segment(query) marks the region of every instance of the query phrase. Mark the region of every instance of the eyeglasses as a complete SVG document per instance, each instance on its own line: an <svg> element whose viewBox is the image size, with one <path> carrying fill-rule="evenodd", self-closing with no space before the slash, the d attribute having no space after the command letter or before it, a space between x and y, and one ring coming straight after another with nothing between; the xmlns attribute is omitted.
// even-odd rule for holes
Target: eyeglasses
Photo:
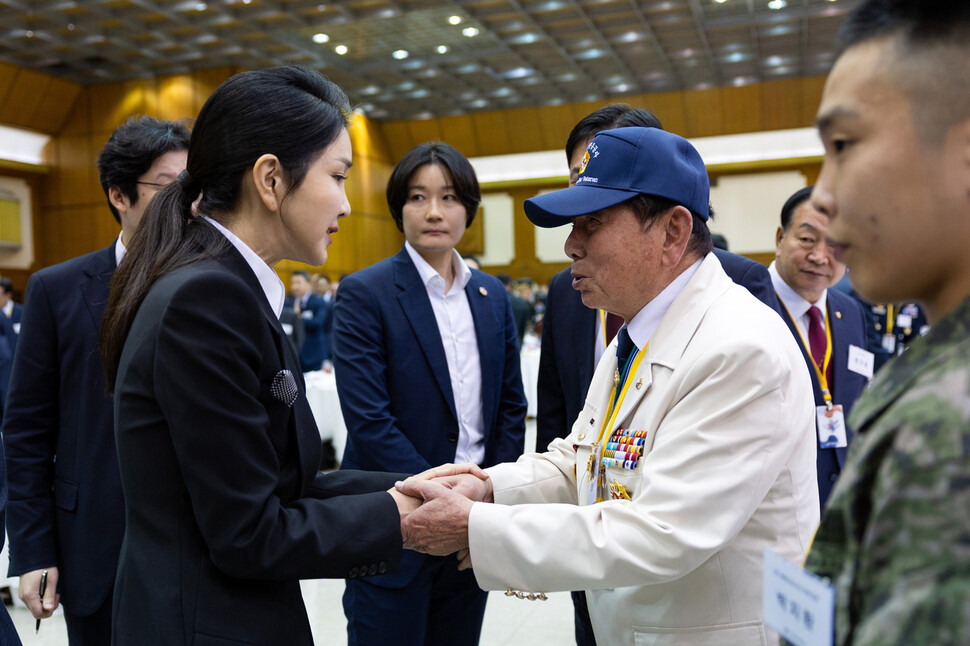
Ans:
<svg viewBox="0 0 970 646"><path fill-rule="evenodd" d="M157 183L141 181L135 181L136 184L152 186L157 187L159 188L164 187L171 183L172 182L162 183Z"/></svg>

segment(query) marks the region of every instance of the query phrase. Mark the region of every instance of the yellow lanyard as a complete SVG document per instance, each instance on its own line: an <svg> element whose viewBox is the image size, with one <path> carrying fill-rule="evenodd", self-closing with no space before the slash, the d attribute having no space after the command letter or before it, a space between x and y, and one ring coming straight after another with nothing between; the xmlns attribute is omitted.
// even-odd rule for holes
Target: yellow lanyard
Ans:
<svg viewBox="0 0 970 646"><path fill-rule="evenodd" d="M831 359L832 349L832 341L826 306L824 313L824 324L827 343L823 361L823 365L819 367L813 358L811 362L818 378L826 408L830 410L834 407L833 400L826 376ZM796 322L795 327L798 332L802 345L807 351L809 357L813 357L810 345L806 340L799 327ZM796 321L779 296L779 301L791 320Z"/></svg>
<svg viewBox="0 0 970 646"><path fill-rule="evenodd" d="M892 334L894 326L895 320L893 314L893 304L889 303L891 304L887 304L887 311L886 328L887 334Z"/></svg>

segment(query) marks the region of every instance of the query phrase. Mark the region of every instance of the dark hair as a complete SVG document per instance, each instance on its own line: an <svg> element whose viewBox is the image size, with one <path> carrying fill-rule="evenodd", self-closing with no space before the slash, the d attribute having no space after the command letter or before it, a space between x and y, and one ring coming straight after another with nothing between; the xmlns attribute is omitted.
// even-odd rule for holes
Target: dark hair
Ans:
<svg viewBox="0 0 970 646"><path fill-rule="evenodd" d="M586 140L591 138L600 132L622 127L651 127L662 129L661 122L651 111L641 108L635 108L627 104L617 103L602 107L587 115L574 126L567 139L565 150L568 164L576 147Z"/></svg>
<svg viewBox="0 0 970 646"><path fill-rule="evenodd" d="M783 206L781 212L781 224L783 231L787 231L791 223L792 217L794 212L797 207L810 198L814 186L807 186L799 190L789 197Z"/></svg>
<svg viewBox="0 0 970 646"><path fill-rule="evenodd" d="M156 159L169 152L187 150L191 134L183 122L163 121L147 116L138 116L131 118L113 132L99 154L97 161L100 183L107 198L110 187L117 186L133 205L137 203L138 197L137 180L148 171ZM120 214L108 198L108 206L115 219L120 223Z"/></svg>
<svg viewBox="0 0 970 646"><path fill-rule="evenodd" d="M9 294L13 294L13 285L11 279L7 277L0 277L0 291Z"/></svg>
<svg viewBox="0 0 970 646"><path fill-rule="evenodd" d="M633 211L643 229L649 229L657 218L680 204L670 199L644 194L639 194L621 203ZM713 245L707 221L694 211L690 211L692 218L692 229L686 252L702 257L713 251ZM710 209L709 219L713 220L715 215L713 209Z"/></svg>
<svg viewBox="0 0 970 646"><path fill-rule="evenodd" d="M295 276L301 276L310 283L311 278L309 272L305 270L296 270L291 273L291 278Z"/></svg>
<svg viewBox="0 0 970 646"><path fill-rule="evenodd" d="M729 246L728 242L726 238L723 234L719 234L711 233L711 239L713 247L719 249L726 251L729 251Z"/></svg>
<svg viewBox="0 0 970 646"><path fill-rule="evenodd" d="M238 73L219 86L207 100L198 117L189 144L186 171L174 182L160 190L149 204L125 256L114 275L101 335L101 349L109 389L113 389L118 364L127 335L139 307L153 285L163 276L176 269L218 254L231 245L225 237L201 217L194 217L193 209L224 224L230 222L240 198L244 173L265 153L278 157L292 192L302 183L311 164L342 133L349 123L349 103L343 91L320 73L299 65Z"/></svg>
<svg viewBox="0 0 970 646"><path fill-rule="evenodd" d="M970 66L967 61L970 50L970 4L965 0L865 0L847 16L838 33L838 44L843 51L854 46L877 38L895 37L897 47L894 53L894 78L913 103L916 128L924 138L939 143L950 126L970 116Z"/></svg>
<svg viewBox="0 0 970 646"><path fill-rule="evenodd" d="M406 153L396 165L388 182L386 193L388 205L392 216L399 230L403 232L403 207L408 198L410 182L413 175L422 167L428 165L437 165L447 169L451 177L454 190L466 211L466 229L474 219L481 201L481 194L476 174L468 159L448 143L434 141L419 144Z"/></svg>

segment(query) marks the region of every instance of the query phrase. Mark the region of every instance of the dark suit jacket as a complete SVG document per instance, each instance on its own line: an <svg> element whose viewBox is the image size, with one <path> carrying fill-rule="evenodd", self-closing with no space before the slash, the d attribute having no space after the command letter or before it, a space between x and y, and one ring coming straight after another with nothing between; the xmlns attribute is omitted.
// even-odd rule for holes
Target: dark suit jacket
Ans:
<svg viewBox="0 0 970 646"><path fill-rule="evenodd" d="M124 511L112 425L112 403L106 392L99 352L98 334L115 264L114 242L106 248L36 272L28 282L21 333L14 358L3 428L8 464L10 499L7 522L10 541L10 576L56 565L59 569L58 593L71 614L86 615L94 612L111 593L124 526Z"/></svg>
<svg viewBox="0 0 970 646"><path fill-rule="evenodd" d="M853 345L866 350L866 333L865 314L860 304L854 299L838 290L828 288L826 297L827 321L830 326L833 346L831 355L833 383L829 384L834 404L842 404L846 421L847 440L850 444L854 434L847 420L855 402L868 383L865 377L849 370L847 366L849 346ZM821 506L824 507L844 463L849 448L819 448L817 458L818 485ZM811 376L816 406L825 405L817 374L813 366L814 362L795 323L783 308L782 316L797 340Z"/></svg>
<svg viewBox="0 0 970 646"><path fill-rule="evenodd" d="M337 351L334 359L339 396L348 435L342 466L348 468L417 472L455 459L459 431L453 393L444 349L428 293L405 248L399 253L342 280L336 298L334 332ZM523 450L526 407L510 301L500 281L474 269L465 290L475 323L482 370L482 404L485 435L485 466L516 460Z"/></svg>
<svg viewBox="0 0 970 646"><path fill-rule="evenodd" d="M300 316L303 322L304 330L304 341L300 353L300 360L304 370L319 370L323 361L331 358L331 352L327 335L327 331L332 317L332 310L329 303L324 300L322 296L312 293L308 297L306 306L302 311ZM284 307L293 308L294 298L290 297L286 299Z"/></svg>
<svg viewBox="0 0 970 646"><path fill-rule="evenodd" d="M11 619L5 607L0 607L0 643L4 646L20 646L21 643ZM7 501L7 491L5 465L4 453L2 443L0 443L0 548L2 548L5 536L4 533L4 523Z"/></svg>
<svg viewBox="0 0 970 646"><path fill-rule="evenodd" d="M3 405L5 405L6 398L13 361L13 356L15 351L17 335L14 331L12 321L4 316L0 316L0 415L2 415Z"/></svg>
<svg viewBox="0 0 970 646"><path fill-rule="evenodd" d="M536 451L542 452L552 440L567 435L583 406L594 368L594 335L597 311L584 306L579 292L571 287L571 276L568 267L550 280L543 323L537 393L537 432ZM755 296L775 311L780 313L780 307L766 266L741 256L715 248L714 252L728 276L736 283L745 287Z"/></svg>
<svg viewBox="0 0 970 646"><path fill-rule="evenodd" d="M298 360L250 267L233 247L220 255L172 272L154 286L142 304L130 330L120 362L115 393L116 436L128 517L114 597L113 643L117 646L163 644L312 644L312 639L299 585L299 578L351 577L397 569L402 550L399 516L392 498L384 492L401 475L350 473L318 475L320 440L306 397ZM291 372L297 392L291 407L274 394L274 381L284 369Z"/></svg>

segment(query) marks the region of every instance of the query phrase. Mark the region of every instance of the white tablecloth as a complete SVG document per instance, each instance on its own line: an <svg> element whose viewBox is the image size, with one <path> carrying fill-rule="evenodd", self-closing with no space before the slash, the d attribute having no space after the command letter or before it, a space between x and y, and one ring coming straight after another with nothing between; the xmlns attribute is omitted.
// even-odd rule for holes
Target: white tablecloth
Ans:
<svg viewBox="0 0 970 646"><path fill-rule="evenodd" d="M531 418L535 418L537 413L537 388L540 352L538 347L529 347L524 345L520 355L520 362L524 392L527 400L527 417Z"/></svg>
<svg viewBox="0 0 970 646"><path fill-rule="evenodd" d="M304 377L306 384L307 398L319 431L322 440L331 440L336 453L336 460L341 461L346 443L347 431L341 412L334 373L321 370L305 373Z"/></svg>

